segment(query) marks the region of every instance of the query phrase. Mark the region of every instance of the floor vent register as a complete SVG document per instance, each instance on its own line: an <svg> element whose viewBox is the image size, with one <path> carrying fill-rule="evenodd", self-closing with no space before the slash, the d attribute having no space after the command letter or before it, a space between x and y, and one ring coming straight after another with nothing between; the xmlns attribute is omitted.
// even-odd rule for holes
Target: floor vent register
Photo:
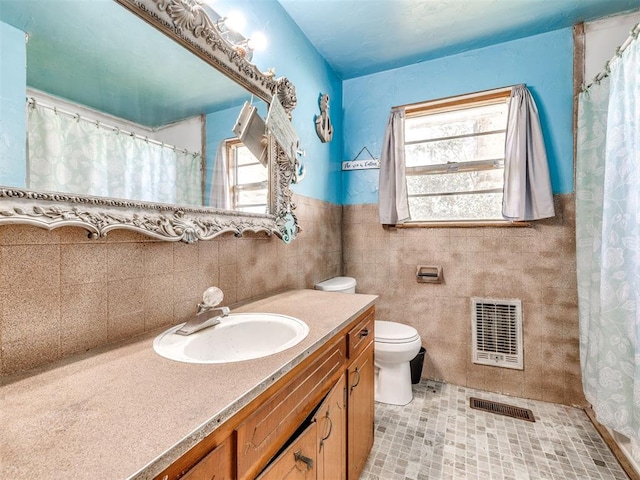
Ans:
<svg viewBox="0 0 640 480"><path fill-rule="evenodd" d="M531 410L509 405L477 398L473 397L470 397L470 406L471 408L519 419L525 420L531 422L535 422L535 418Z"/></svg>

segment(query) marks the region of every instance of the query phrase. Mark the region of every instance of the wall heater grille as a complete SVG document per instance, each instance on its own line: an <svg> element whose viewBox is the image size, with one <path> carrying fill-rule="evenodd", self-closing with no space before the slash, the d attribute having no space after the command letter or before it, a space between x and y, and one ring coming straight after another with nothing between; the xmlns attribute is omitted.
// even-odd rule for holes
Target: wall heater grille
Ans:
<svg viewBox="0 0 640 480"><path fill-rule="evenodd" d="M517 369L523 369L522 305L520 300L500 300L472 298L472 311L473 363Z"/></svg>

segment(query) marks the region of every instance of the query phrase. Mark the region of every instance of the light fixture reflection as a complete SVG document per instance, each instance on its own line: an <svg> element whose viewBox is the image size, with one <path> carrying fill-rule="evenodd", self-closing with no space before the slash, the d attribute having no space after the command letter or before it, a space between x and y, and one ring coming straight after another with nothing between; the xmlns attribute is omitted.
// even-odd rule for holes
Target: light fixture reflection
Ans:
<svg viewBox="0 0 640 480"><path fill-rule="evenodd" d="M227 16L222 16L212 8L213 0L203 0L203 6L209 13L214 22L214 26L225 41L235 49L237 53L249 61L252 61L254 51L261 51L265 50L268 42L265 34L259 31L254 33L250 39L245 36L241 33L246 26L246 19L242 12L238 10L230 11Z"/></svg>
<svg viewBox="0 0 640 480"><path fill-rule="evenodd" d="M228 29L235 32L239 32L243 30L246 25L246 20L242 12L236 11L231 11L224 21Z"/></svg>
<svg viewBox="0 0 640 480"><path fill-rule="evenodd" d="M253 33L248 41L248 47L253 50L260 52L265 50L267 46L267 36L262 32L258 31Z"/></svg>

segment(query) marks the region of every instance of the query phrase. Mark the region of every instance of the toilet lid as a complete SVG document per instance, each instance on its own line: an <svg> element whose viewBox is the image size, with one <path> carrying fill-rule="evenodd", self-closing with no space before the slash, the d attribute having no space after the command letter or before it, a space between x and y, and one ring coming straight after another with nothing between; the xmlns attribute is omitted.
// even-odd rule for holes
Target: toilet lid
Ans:
<svg viewBox="0 0 640 480"><path fill-rule="evenodd" d="M375 341L386 343L405 343L413 341L420 338L419 337L417 330L413 327L395 322L385 321L375 321Z"/></svg>
<svg viewBox="0 0 640 480"><path fill-rule="evenodd" d="M315 285L316 290L331 291L340 291L348 289L356 286L356 282L355 278L349 277L336 277L326 280Z"/></svg>

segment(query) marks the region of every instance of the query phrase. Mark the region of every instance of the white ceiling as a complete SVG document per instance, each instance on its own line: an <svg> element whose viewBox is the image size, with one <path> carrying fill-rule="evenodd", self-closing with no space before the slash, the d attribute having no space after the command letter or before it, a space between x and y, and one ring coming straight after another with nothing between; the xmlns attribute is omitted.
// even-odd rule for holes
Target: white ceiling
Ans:
<svg viewBox="0 0 640 480"><path fill-rule="evenodd" d="M342 79L347 79L498 43L571 26L577 23L640 8L640 0L277 0Z"/></svg>

